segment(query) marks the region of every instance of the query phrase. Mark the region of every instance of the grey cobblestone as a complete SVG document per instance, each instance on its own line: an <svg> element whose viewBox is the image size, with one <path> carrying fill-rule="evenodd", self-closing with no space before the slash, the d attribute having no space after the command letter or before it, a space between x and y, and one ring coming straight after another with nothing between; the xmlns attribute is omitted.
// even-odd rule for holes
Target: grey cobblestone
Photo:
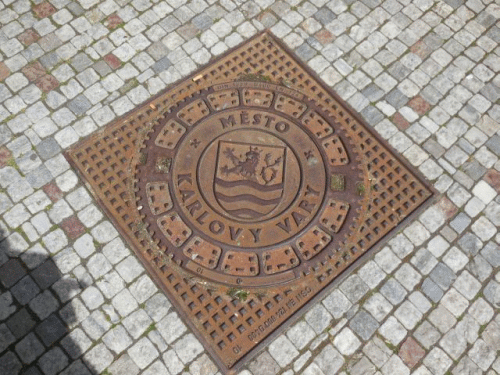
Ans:
<svg viewBox="0 0 500 375"><path fill-rule="evenodd" d="M35 313L38 317L38 318L42 320L48 317L52 312L56 311L59 306L58 302L49 290L45 290L44 292L40 294L30 301L29 306Z"/></svg>
<svg viewBox="0 0 500 375"><path fill-rule="evenodd" d="M408 374L410 373L409 369L405 366L403 362L398 356L394 355L393 355L386 363L381 369L383 374L386 375L395 373L402 374Z"/></svg>
<svg viewBox="0 0 500 375"><path fill-rule="evenodd" d="M329 325L332 319L332 318L328 311L321 305L318 305L313 308L305 315L305 319L308 324L312 327L317 334L318 334L325 330Z"/></svg>
<svg viewBox="0 0 500 375"><path fill-rule="evenodd" d="M386 317L393 308L393 307L380 293L376 293L371 297L367 300L363 307L376 319L380 322Z"/></svg>
<svg viewBox="0 0 500 375"><path fill-rule="evenodd" d="M79 264L80 259L79 258L72 248L66 248L59 252L53 256L54 261L61 272L66 273L70 271ZM52 250L49 246L49 251L53 251Z"/></svg>
<svg viewBox="0 0 500 375"><path fill-rule="evenodd" d="M452 365L452 361L442 350L438 348L433 348L430 352L425 358L423 362L426 366L428 368L435 374L441 373L445 373L447 369Z"/></svg>
<svg viewBox="0 0 500 375"><path fill-rule="evenodd" d="M391 315L379 329L380 334L390 342L394 345L398 345L403 339L406 336L407 332L405 328L393 317Z"/></svg>
<svg viewBox="0 0 500 375"><path fill-rule="evenodd" d="M358 339L349 328L344 328L341 332L337 334L333 341L333 345L337 348L340 353L344 355L350 355L354 353L361 344L361 343Z"/></svg>
<svg viewBox="0 0 500 375"><path fill-rule="evenodd" d="M269 352L280 366L283 367L287 366L299 353L295 348L291 342L284 336L280 336L279 338L272 343L269 347Z"/></svg>
<svg viewBox="0 0 500 375"><path fill-rule="evenodd" d="M115 373L120 373L125 372L129 373L133 375L137 375L140 371L140 370L137 366L132 360L128 354L123 354L116 360L113 363L108 369L110 372Z"/></svg>
<svg viewBox="0 0 500 375"><path fill-rule="evenodd" d="M368 340L372 336L379 326L378 322L370 315L362 310L355 315L350 324L351 329L355 332L364 340Z"/></svg>
<svg viewBox="0 0 500 375"><path fill-rule="evenodd" d="M416 267L418 271L424 274L428 274L434 267L438 262L431 252L426 249L420 249L411 260L411 263Z"/></svg>
<svg viewBox="0 0 500 375"><path fill-rule="evenodd" d="M131 294L127 289L124 289L113 298L112 302L113 306L123 318L126 316L138 307L137 303Z"/></svg>
<svg viewBox="0 0 500 375"><path fill-rule="evenodd" d="M345 293L346 297L353 303L357 302L360 299L367 293L369 289L367 285L363 282L359 276L354 275L350 277L340 285L340 290Z"/></svg>
<svg viewBox="0 0 500 375"><path fill-rule="evenodd" d="M111 298L113 297L124 288L125 284L123 280L119 276L116 272L110 272L102 277L102 279L97 281L97 285L106 298Z"/></svg>
<svg viewBox="0 0 500 375"><path fill-rule="evenodd" d="M441 335L437 329L431 324L427 321L425 321L415 330L414 336L424 347L428 349L431 347L440 339Z"/></svg>
<svg viewBox="0 0 500 375"><path fill-rule="evenodd" d="M337 319L341 317L344 313L348 311L352 304L342 292L335 290L328 297L323 300L323 303L330 313Z"/></svg>
<svg viewBox="0 0 500 375"><path fill-rule="evenodd" d="M85 363L93 368L96 372L101 372L113 362L113 356L109 350L107 350L103 343L98 345L91 349L84 355L83 359Z"/></svg>
<svg viewBox="0 0 500 375"><path fill-rule="evenodd" d="M119 325L106 333L103 337L103 341L107 347L115 353L118 354L120 353L132 344L132 340L127 334L123 326Z"/></svg>
<svg viewBox="0 0 500 375"><path fill-rule="evenodd" d="M399 304L404 298L407 293L401 284L394 279L389 279L380 289L381 293L386 297L388 301L395 305Z"/></svg>
<svg viewBox="0 0 500 375"><path fill-rule="evenodd" d="M313 329L305 322L299 322L287 331L287 336L297 349L302 349L315 337L315 333Z"/></svg>

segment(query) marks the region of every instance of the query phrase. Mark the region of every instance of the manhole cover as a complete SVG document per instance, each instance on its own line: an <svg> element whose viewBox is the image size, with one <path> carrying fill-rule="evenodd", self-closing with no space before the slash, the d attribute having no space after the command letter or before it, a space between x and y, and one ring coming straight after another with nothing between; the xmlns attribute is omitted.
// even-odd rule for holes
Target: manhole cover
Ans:
<svg viewBox="0 0 500 375"><path fill-rule="evenodd" d="M67 157L89 184L95 195L157 282L167 294L225 373L235 371L263 344L298 317L307 304L317 298L358 258L373 248L430 201L433 191L408 164L401 160L336 96L270 34L262 33L210 65L68 151Z"/></svg>
<svg viewBox="0 0 500 375"><path fill-rule="evenodd" d="M233 286L268 287L297 279L320 261L342 249L347 233L361 223L356 221L366 209L367 198L363 191L368 184L366 167L354 139L312 101L298 91L274 84L246 81L211 86L180 103L152 125L140 141L140 151L132 164L135 175L137 205L153 241L180 266L208 280Z"/></svg>

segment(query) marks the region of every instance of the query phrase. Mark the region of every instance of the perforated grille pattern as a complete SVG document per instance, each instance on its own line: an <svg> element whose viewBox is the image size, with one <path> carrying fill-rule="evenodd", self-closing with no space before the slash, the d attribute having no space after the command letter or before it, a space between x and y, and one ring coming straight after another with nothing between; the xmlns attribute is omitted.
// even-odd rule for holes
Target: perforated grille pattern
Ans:
<svg viewBox="0 0 500 375"><path fill-rule="evenodd" d="M224 372L230 373L241 364L240 359L256 348L271 333L288 321L302 307L337 277L358 258L429 200L433 192L407 164L398 159L340 100L324 87L310 71L294 59L270 34L262 33L192 76L184 80L131 113L109 125L98 133L91 136L68 151L67 158L91 187L95 196L148 269L201 340ZM327 259L309 271L298 282L264 291L251 291L246 301L230 295L224 287L202 285L194 275L181 270L162 252L155 248L132 201L133 174L129 163L137 154L136 143L148 127L178 102L195 94L204 87L236 80L240 76L267 76L274 82L287 82L288 86L307 95L329 116L342 126L363 153L372 186L361 187L369 202L367 212L361 214L358 228ZM188 229L176 215L163 217L162 229L178 243L186 241ZM217 248L208 247L200 241L190 244L191 254L199 254L199 264L211 265L219 255ZM306 249L312 258L318 247L328 246L330 236L317 227L298 240L304 244L312 238L315 245ZM192 124L208 110L202 102L195 102L182 113L184 122ZM330 130L317 114L311 113L305 125L321 136L329 135ZM156 192L159 185L151 189L151 205L161 212L169 203L168 191ZM294 254L290 255L288 263L273 262L273 254L268 253L265 273L271 273L280 268L294 268ZM171 147L183 132L178 126L165 129L164 147ZM305 109L295 102L279 100L279 110L291 111L292 115L299 116ZM269 100L258 91L250 92L243 99L254 105L268 106ZM253 273L258 266L249 257L246 269L232 269L230 258L224 260L229 272L236 274ZM332 202L342 207L338 217L324 218L330 226L340 225L350 207L340 202ZM171 160L158 157L157 168L168 174ZM340 143L331 157L341 164L344 154ZM337 181L331 181L331 189L344 191L343 180L340 175ZM232 90L223 94L231 99L231 105L238 105L238 99ZM221 105L223 98L214 96L209 104L215 108ZM167 225L168 221L177 225ZM284 253L287 249L277 249Z"/></svg>

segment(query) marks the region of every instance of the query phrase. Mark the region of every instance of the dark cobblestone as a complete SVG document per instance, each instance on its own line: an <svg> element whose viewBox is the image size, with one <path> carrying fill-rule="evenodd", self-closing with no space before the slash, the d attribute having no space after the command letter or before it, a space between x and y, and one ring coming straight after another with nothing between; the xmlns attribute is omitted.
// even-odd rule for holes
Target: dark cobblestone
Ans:
<svg viewBox="0 0 500 375"><path fill-rule="evenodd" d="M69 102L67 106L75 115L79 116L83 114L92 107L92 106L89 100L83 95L79 95L74 99L70 102Z"/></svg>
<svg viewBox="0 0 500 375"><path fill-rule="evenodd" d="M379 327L379 323L369 314L362 310L357 313L351 321L350 326L359 336L365 340L369 339Z"/></svg>

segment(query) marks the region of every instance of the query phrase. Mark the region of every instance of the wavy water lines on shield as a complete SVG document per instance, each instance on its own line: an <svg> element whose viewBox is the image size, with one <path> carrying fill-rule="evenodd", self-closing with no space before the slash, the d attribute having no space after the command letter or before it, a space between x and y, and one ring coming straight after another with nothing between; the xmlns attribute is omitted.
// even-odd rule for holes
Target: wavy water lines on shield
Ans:
<svg viewBox="0 0 500 375"><path fill-rule="evenodd" d="M245 220L255 220L270 213L280 202L283 196L286 147L280 146L268 146L224 141L220 141L218 147L216 172L214 186L215 196L221 207L234 217Z"/></svg>

